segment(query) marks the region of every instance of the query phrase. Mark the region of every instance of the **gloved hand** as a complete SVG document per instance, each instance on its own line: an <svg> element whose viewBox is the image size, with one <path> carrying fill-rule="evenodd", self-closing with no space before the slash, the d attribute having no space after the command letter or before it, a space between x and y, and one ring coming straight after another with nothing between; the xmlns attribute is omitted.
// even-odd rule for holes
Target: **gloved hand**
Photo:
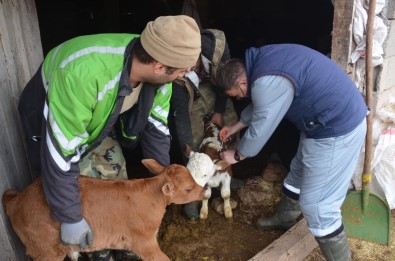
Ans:
<svg viewBox="0 0 395 261"><path fill-rule="evenodd" d="M61 226L61 240L63 244L77 244L79 245L81 249L83 249L87 247L93 243L93 235L89 225L84 218L79 222L75 223L62 223Z"/></svg>

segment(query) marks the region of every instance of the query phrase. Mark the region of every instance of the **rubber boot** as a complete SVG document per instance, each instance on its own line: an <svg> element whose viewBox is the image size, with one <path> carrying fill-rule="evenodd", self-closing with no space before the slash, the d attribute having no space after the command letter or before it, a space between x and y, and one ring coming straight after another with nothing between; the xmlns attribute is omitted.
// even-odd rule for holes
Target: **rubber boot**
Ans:
<svg viewBox="0 0 395 261"><path fill-rule="evenodd" d="M244 184L245 184L243 180L234 178L233 176L231 179L230 185L230 189L233 190L237 190L244 186Z"/></svg>
<svg viewBox="0 0 395 261"><path fill-rule="evenodd" d="M190 220L192 221L196 221L199 217L198 201L194 201L183 205L183 212L186 217Z"/></svg>
<svg viewBox="0 0 395 261"><path fill-rule="evenodd" d="M267 218L259 218L256 224L258 228L262 230L281 229L287 230L297 223L297 220L301 213L299 202L298 200L294 200L282 193L281 199L278 207L273 217Z"/></svg>
<svg viewBox="0 0 395 261"><path fill-rule="evenodd" d="M345 231L342 231L341 233L336 236L329 238L324 237L318 238L316 236L316 241L317 241L322 252L327 261L351 261L351 253Z"/></svg>
<svg viewBox="0 0 395 261"><path fill-rule="evenodd" d="M96 251L89 253L88 254L89 260L94 261L110 261L112 254L111 250L107 249L102 250Z"/></svg>
<svg viewBox="0 0 395 261"><path fill-rule="evenodd" d="M113 250L113 257L115 261L138 261L142 260L139 256L132 252L131 252L124 250Z"/></svg>

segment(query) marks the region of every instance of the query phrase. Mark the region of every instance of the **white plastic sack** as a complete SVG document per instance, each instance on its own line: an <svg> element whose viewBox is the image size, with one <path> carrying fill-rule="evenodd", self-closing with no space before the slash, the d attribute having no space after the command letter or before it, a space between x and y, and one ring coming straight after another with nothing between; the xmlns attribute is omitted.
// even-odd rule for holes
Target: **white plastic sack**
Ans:
<svg viewBox="0 0 395 261"><path fill-rule="evenodd" d="M392 95L387 104L382 108L376 112L378 118L384 122L390 123L395 122L395 97Z"/></svg>
<svg viewBox="0 0 395 261"><path fill-rule="evenodd" d="M355 82L358 87L363 80L364 76L365 62L364 60L366 56L366 31L367 21L368 17L367 10L368 1L366 0L362 3L363 0L355 0L355 11L353 21L353 37L356 44L356 48L352 53L350 58L352 63L356 63L355 73ZM385 24L382 18L375 16L374 23L373 31L372 56L372 63L373 67L374 67L383 63L383 56L384 52L382 46L387 36L388 27ZM376 3L376 14L380 13L385 5L385 0L378 0Z"/></svg>
<svg viewBox="0 0 395 261"><path fill-rule="evenodd" d="M391 209L395 209L395 193L394 189L395 185L395 127L391 127L384 131L380 137L374 153L372 164L372 171L376 179L383 191L386 199Z"/></svg>
<svg viewBox="0 0 395 261"><path fill-rule="evenodd" d="M355 12L353 22L353 36L355 41L357 45L356 48L351 55L351 62L354 63L360 58L365 58L366 54L366 28L368 16L367 14L367 10L363 8L362 3L358 0L356 0L355 5ZM387 36L388 29L384 22L380 17L376 16L374 20L373 35L372 57L373 61L373 66L376 66L383 63L383 56L384 52L382 46Z"/></svg>

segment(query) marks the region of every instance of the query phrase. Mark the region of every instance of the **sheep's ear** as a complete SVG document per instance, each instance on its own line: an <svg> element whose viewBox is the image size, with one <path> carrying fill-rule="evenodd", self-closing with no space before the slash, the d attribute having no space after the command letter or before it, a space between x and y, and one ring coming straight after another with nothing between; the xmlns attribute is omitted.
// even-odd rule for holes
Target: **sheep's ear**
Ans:
<svg viewBox="0 0 395 261"><path fill-rule="evenodd" d="M163 170L165 168L156 161L157 160L151 159L143 159L142 162L143 165L152 173L156 175L160 174Z"/></svg>
<svg viewBox="0 0 395 261"><path fill-rule="evenodd" d="M165 196L172 197L173 197L174 193L174 184L171 182L167 182L163 185L162 189L162 193L163 192Z"/></svg>
<svg viewBox="0 0 395 261"><path fill-rule="evenodd" d="M185 157L189 158L193 155L193 151L192 150L188 144L185 144L184 153Z"/></svg>
<svg viewBox="0 0 395 261"><path fill-rule="evenodd" d="M230 164L223 160L218 160L214 162L216 169L217 170L222 170L228 167L229 165L230 167Z"/></svg>

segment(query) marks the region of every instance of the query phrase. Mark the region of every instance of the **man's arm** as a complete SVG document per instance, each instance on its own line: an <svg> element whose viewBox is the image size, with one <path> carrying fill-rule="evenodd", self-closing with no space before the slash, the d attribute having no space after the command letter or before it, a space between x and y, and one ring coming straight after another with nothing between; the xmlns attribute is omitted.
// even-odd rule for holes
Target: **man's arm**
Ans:
<svg viewBox="0 0 395 261"><path fill-rule="evenodd" d="M184 86L176 82L173 82L173 91L170 102L171 110L172 114L169 119L172 119L176 134L177 140L177 145L179 146L179 150L184 154L185 146L187 143L191 148L193 143L192 130L191 123L189 115L189 103L188 92Z"/></svg>
<svg viewBox="0 0 395 261"><path fill-rule="evenodd" d="M148 122L145 128L141 138L141 146L144 158L149 159L154 159L162 165L166 166L170 165L170 154L169 156L170 148L170 136L161 131L152 123Z"/></svg>
<svg viewBox="0 0 395 261"><path fill-rule="evenodd" d="M43 131L41 142L41 176L42 174L44 192L48 203L51 209L53 218L61 222L74 223L79 222L82 218L80 203L78 178L80 173L79 168L77 163L70 164L70 168L66 171L61 169L54 159L53 154L58 154L58 157L62 158L57 144L51 134L51 131L47 131L48 123L46 127ZM67 160L64 157L63 160Z"/></svg>
<svg viewBox="0 0 395 261"><path fill-rule="evenodd" d="M41 149L41 164L44 192L52 213L53 218L61 222L60 238L63 243L68 244L79 244L82 249L93 242L92 232L88 224L82 215L80 203L80 198L78 178L80 174L78 163L84 150L87 146L89 135L86 129L92 118L92 112L97 96L97 88L90 86L86 82L82 83L80 79L71 75L67 77L67 81L63 79L64 75L60 72L57 72L52 75L52 83L50 87L46 86L48 93L44 108L45 125L42 130ZM86 88L78 88L83 85Z"/></svg>
<svg viewBox="0 0 395 261"><path fill-rule="evenodd" d="M258 154L279 124L288 110L293 100L294 94L294 89L292 83L287 79L281 76L265 76L258 79L253 83L251 95L253 105L252 106L252 116L250 124L237 147L238 151L245 157L252 157Z"/></svg>

